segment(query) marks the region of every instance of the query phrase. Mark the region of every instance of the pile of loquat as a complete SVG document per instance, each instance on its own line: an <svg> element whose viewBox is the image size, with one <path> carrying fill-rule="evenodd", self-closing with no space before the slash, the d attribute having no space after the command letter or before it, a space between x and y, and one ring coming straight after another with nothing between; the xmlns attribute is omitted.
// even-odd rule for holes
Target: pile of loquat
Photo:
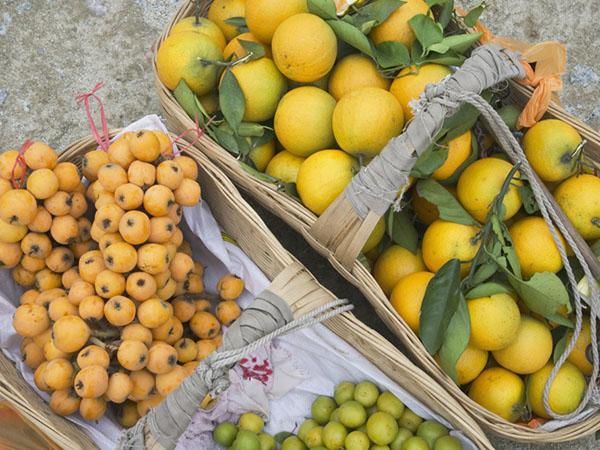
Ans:
<svg viewBox="0 0 600 450"><path fill-rule="evenodd" d="M0 155L0 268L11 269L15 282L30 289L23 293L13 319L14 330L24 338L20 347L24 363L34 370L34 382L41 391L51 393L49 407L58 414L67 415L78 412L87 420L97 420L105 414L108 402L117 404L117 420L124 427L132 426L153 407L157 405L191 373L202 359L218 348L222 341L222 325L229 325L242 313L235 299L243 292L244 281L230 273L222 277L216 286L217 296L205 293L202 263L195 260L179 226L183 216L181 207L197 205L201 195L196 162L188 156L170 157L171 140L163 132L143 130L124 134L110 145L108 152L97 150L86 153L81 162L83 175L90 183L86 189L76 165L70 162L57 163L57 153L44 143L36 142L21 155L13 150Z"/></svg>

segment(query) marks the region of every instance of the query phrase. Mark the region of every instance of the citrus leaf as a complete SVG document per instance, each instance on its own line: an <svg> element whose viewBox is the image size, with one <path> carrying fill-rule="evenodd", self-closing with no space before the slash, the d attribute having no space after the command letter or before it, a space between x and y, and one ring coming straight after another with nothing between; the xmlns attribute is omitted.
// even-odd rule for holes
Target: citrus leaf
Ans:
<svg viewBox="0 0 600 450"><path fill-rule="evenodd" d="M417 253L418 245L418 234L407 211L401 211L397 212L390 209L387 220L387 232L393 242L405 248L415 255Z"/></svg>
<svg viewBox="0 0 600 450"><path fill-rule="evenodd" d="M337 37L364 53L373 58L375 53L372 43L369 40L358 28L346 22L339 20L326 20L327 24L332 28Z"/></svg>
<svg viewBox="0 0 600 450"><path fill-rule="evenodd" d="M271 141L274 137L274 131L270 129L263 128L263 132L262 136L256 136L252 137L252 148L259 147Z"/></svg>
<svg viewBox="0 0 600 450"><path fill-rule="evenodd" d="M249 154L250 150L250 144L247 139L247 138L242 136L236 135L234 133L233 137L235 140L237 144L240 154L245 156Z"/></svg>
<svg viewBox="0 0 600 450"><path fill-rule="evenodd" d="M309 12L316 15L325 20L337 20L336 6L333 0L307 0L307 5Z"/></svg>
<svg viewBox="0 0 600 450"><path fill-rule="evenodd" d="M459 53L463 53L469 49L473 43L477 41L484 33L473 33L471 34L463 34L455 35L444 37L440 43L448 48L453 50ZM444 54L445 52L439 52ZM429 49L433 50L432 48Z"/></svg>
<svg viewBox="0 0 600 450"><path fill-rule="evenodd" d="M444 54L450 50L450 47L442 41L442 42L437 43L432 45L428 48L428 51L433 52Z"/></svg>
<svg viewBox="0 0 600 450"><path fill-rule="evenodd" d="M470 317L466 301L461 293L460 295L455 314L453 315L447 328L445 334L444 342L439 350L439 354L441 365L444 370L454 381L458 383L458 378L456 368L456 364L466 348L469 342L470 336Z"/></svg>
<svg viewBox="0 0 600 450"><path fill-rule="evenodd" d="M244 115L245 109L245 100L243 92L235 76L228 67L222 78L219 90L219 98L220 108L225 118L229 124L236 133Z"/></svg>
<svg viewBox="0 0 600 450"><path fill-rule="evenodd" d="M427 55L428 56L420 58L420 63L422 64L426 62L429 63L436 63L441 65L454 66L460 66L463 64L467 57L454 51L450 49L443 54L432 52Z"/></svg>
<svg viewBox="0 0 600 450"><path fill-rule="evenodd" d="M427 286L421 306L419 324L419 336L428 352L432 355L438 351L443 343L447 328L457 309L458 304L461 297L460 285L461 281L460 272L461 265L459 259L452 259L443 265L429 282Z"/></svg>
<svg viewBox="0 0 600 450"><path fill-rule="evenodd" d="M224 20L225 23L238 27L247 27L247 26L245 18L240 16L235 16L237 17L231 17Z"/></svg>
<svg viewBox="0 0 600 450"><path fill-rule="evenodd" d="M600 240L598 240L593 244L590 247L592 251L597 257L600 257Z"/></svg>
<svg viewBox="0 0 600 450"><path fill-rule="evenodd" d="M370 3L360 8L358 13L353 16L355 25L360 28L363 23L374 21L378 25L384 22L388 19L390 15L400 7L406 3L406 2L398 0L378 0L378 1Z"/></svg>
<svg viewBox="0 0 600 450"><path fill-rule="evenodd" d="M451 193L446 190L443 186L433 179L427 179L421 180L417 183L417 190L418 194L437 206L441 219L451 222L467 225L481 226L462 206L454 197Z"/></svg>
<svg viewBox="0 0 600 450"><path fill-rule="evenodd" d="M475 27L480 16L483 12L486 6L483 1L476 6L470 10L464 18L464 22L467 26L471 27Z"/></svg>
<svg viewBox="0 0 600 450"><path fill-rule="evenodd" d="M501 283L493 282L486 283L481 284L468 291L465 295L466 300L467 299L485 297L496 294L514 292L509 287Z"/></svg>
<svg viewBox="0 0 600 450"><path fill-rule="evenodd" d="M525 209L528 214L533 214L537 211L539 211L539 206L536 200L533 192L531 188L527 183L523 185L515 185L516 187Z"/></svg>
<svg viewBox="0 0 600 450"><path fill-rule="evenodd" d="M372 268L370 264L365 255L361 252L358 256L357 259L369 272L372 271Z"/></svg>
<svg viewBox="0 0 600 450"><path fill-rule="evenodd" d="M490 260L482 264L476 269L474 274L470 281L473 285L477 285L487 280L499 270L498 264L495 262Z"/></svg>
<svg viewBox="0 0 600 450"><path fill-rule="evenodd" d="M425 2L430 8L433 6L440 4L444 4L448 3L448 0L425 0Z"/></svg>
<svg viewBox="0 0 600 450"><path fill-rule="evenodd" d="M377 62L381 67L386 68L402 66L408 66L410 63L410 55L406 46L399 42L393 41L385 41L375 46L375 51Z"/></svg>
<svg viewBox="0 0 600 450"><path fill-rule="evenodd" d="M410 176L417 178L428 178L432 173L443 165L447 158L447 153L433 144L425 150L418 158L411 170Z"/></svg>
<svg viewBox="0 0 600 450"><path fill-rule="evenodd" d="M442 137L446 140L460 135L472 128L480 114L479 110L472 105L465 103L458 110L455 114L445 119L442 128L443 131L438 134L438 137Z"/></svg>
<svg viewBox="0 0 600 450"><path fill-rule="evenodd" d="M228 132L221 128L217 128L213 131L215 132L217 142L223 147L230 152L237 155L241 153L238 147L237 142L232 134L228 133Z"/></svg>
<svg viewBox="0 0 600 450"><path fill-rule="evenodd" d="M247 137L262 136L264 133L264 128L261 124L257 123L247 122L241 122L238 128L237 135ZM233 128L229 124L226 120L221 124L220 128L227 131L231 134L234 134Z"/></svg>
<svg viewBox="0 0 600 450"><path fill-rule="evenodd" d="M408 21L417 39L421 43L423 50L428 51L429 47L442 41L443 37L443 31L440 25L435 23L435 21L429 16L422 14L417 14Z"/></svg>
<svg viewBox="0 0 600 450"><path fill-rule="evenodd" d="M454 0L448 0L444 2L443 3L443 4L441 12L439 18L439 23L443 26L441 27L446 28L448 24L449 24L452 17L452 13L454 9Z"/></svg>
<svg viewBox="0 0 600 450"><path fill-rule="evenodd" d="M264 46L260 44L255 42L238 39L237 40L246 51L248 53L252 54L251 60L255 60L265 56L265 50Z"/></svg>
<svg viewBox="0 0 600 450"><path fill-rule="evenodd" d="M354 25L358 27L363 34L368 35L372 29L376 26L377 22L375 20L371 20L358 25Z"/></svg>
<svg viewBox="0 0 600 450"><path fill-rule="evenodd" d="M284 192L299 202L302 203L302 202L300 198L296 187L296 183L291 182L289 183L283 183L283 186L278 187L278 191L280 191Z"/></svg>
<svg viewBox="0 0 600 450"><path fill-rule="evenodd" d="M554 348L553 355L553 361L555 365L556 363L565 350L568 340L569 331L567 327L566 329L561 329L562 335L558 340ZM554 338L554 332L553 335Z"/></svg>
<svg viewBox="0 0 600 450"><path fill-rule="evenodd" d="M244 170L253 175L260 180L272 183L276 183L280 180L278 178L265 174L252 167L248 164L242 161L238 161Z"/></svg>
<svg viewBox="0 0 600 450"><path fill-rule="evenodd" d="M183 78L181 78L178 84L173 92L175 98L179 104L183 109L191 118L195 118L196 113L200 119L203 114L203 110L199 108L197 102L196 104L197 99L194 93L189 87Z"/></svg>

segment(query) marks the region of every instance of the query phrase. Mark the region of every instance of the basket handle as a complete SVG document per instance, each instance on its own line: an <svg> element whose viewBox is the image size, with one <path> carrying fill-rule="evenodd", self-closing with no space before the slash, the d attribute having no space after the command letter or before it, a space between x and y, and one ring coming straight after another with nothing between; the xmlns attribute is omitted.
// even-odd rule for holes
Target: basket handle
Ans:
<svg viewBox="0 0 600 450"><path fill-rule="evenodd" d="M501 47L498 43L488 43L474 50L471 55L457 71L448 78L437 84L429 84L416 104L417 110L415 117L408 125L403 134L390 140L384 149L364 168L355 176L345 190L316 221L310 229L311 234L314 238L333 252L346 269L350 270L377 221L388 209L395 200L399 189L408 182L408 176L419 155L423 153L431 144L441 128L445 118L455 114L461 103L456 97L461 93L472 93L477 94L503 81L513 78L523 78L525 73L517 54Z"/></svg>
<svg viewBox="0 0 600 450"><path fill-rule="evenodd" d="M202 361L196 368L193 374L187 377L164 401L154 408L133 427L123 432L118 448L125 449L149 448L154 449L174 449L180 437L190 423L192 418L207 394L217 395L229 386L228 371L243 358L260 348L276 337L297 331L314 325L351 309L352 305L347 304L347 300L336 300L331 293L323 289L309 273L299 263L293 263L276 277L267 290L263 291L243 312L224 334L222 346Z"/></svg>

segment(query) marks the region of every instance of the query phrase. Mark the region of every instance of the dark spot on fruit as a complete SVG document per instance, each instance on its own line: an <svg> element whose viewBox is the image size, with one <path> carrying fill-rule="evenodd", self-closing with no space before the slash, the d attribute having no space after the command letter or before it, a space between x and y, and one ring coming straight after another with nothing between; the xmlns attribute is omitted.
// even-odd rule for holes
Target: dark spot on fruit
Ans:
<svg viewBox="0 0 600 450"><path fill-rule="evenodd" d="M104 167L111 169L111 168L116 167L116 165L112 163L108 163L110 164L106 164Z"/></svg>
<svg viewBox="0 0 600 450"><path fill-rule="evenodd" d="M70 254L65 252L62 256L62 261L67 262L67 263L72 261L73 259L73 255Z"/></svg>
<svg viewBox="0 0 600 450"><path fill-rule="evenodd" d="M71 196L73 195L69 196L65 202L67 206L72 206L73 202L72 203L73 196Z"/></svg>
<svg viewBox="0 0 600 450"><path fill-rule="evenodd" d="M179 345L179 348L183 349L187 348L187 342L186 340L182 340Z"/></svg>
<svg viewBox="0 0 600 450"><path fill-rule="evenodd" d="M89 259L84 261L84 264L90 264L94 262L94 259L92 258Z"/></svg>
<svg viewBox="0 0 600 450"><path fill-rule="evenodd" d="M115 301L114 303L113 301L113 307L118 311L120 311L122 307L119 301Z"/></svg>
<svg viewBox="0 0 600 450"><path fill-rule="evenodd" d="M173 224L169 224L166 226L166 230L170 232L173 230Z"/></svg>
<svg viewBox="0 0 600 450"><path fill-rule="evenodd" d="M140 355L139 360L140 363L142 363L146 361L146 355Z"/></svg>
<svg viewBox="0 0 600 450"><path fill-rule="evenodd" d="M30 252L27 254L30 256L39 252L40 250L40 249L39 245L35 244L30 247Z"/></svg>
<svg viewBox="0 0 600 450"><path fill-rule="evenodd" d="M170 355L168 358L168 365L172 366L176 364L177 360L177 357L174 355Z"/></svg>
<svg viewBox="0 0 600 450"><path fill-rule="evenodd" d="M89 356L90 351L88 348L85 352L81 353L80 357L81 355L81 357L85 357Z"/></svg>
<svg viewBox="0 0 600 450"><path fill-rule="evenodd" d="M134 226L135 223L133 219L128 219L126 223L128 227L130 227Z"/></svg>
<svg viewBox="0 0 600 450"><path fill-rule="evenodd" d="M111 226L111 220L109 219L104 219L102 222L102 226L105 230L106 229Z"/></svg>
<svg viewBox="0 0 600 450"><path fill-rule="evenodd" d="M169 257L168 253L165 257L165 261L168 265L169 261Z"/></svg>
<svg viewBox="0 0 600 450"><path fill-rule="evenodd" d="M166 303L162 300L160 300L160 302L161 306L165 309L168 309L168 307Z"/></svg>
<svg viewBox="0 0 600 450"><path fill-rule="evenodd" d="M88 235L90 231L88 226L86 226L82 228L82 234L87 235Z"/></svg>
<svg viewBox="0 0 600 450"><path fill-rule="evenodd" d="M209 329L208 332L208 336L211 337L215 335L217 331L217 330L213 328L214 329Z"/></svg>
<svg viewBox="0 0 600 450"><path fill-rule="evenodd" d="M136 136L137 138L141 138L145 133L144 131L141 131L137 133Z"/></svg>
<svg viewBox="0 0 600 450"><path fill-rule="evenodd" d="M190 283L189 280L185 280L183 284L183 289L186 291L188 291L190 287Z"/></svg>
<svg viewBox="0 0 600 450"><path fill-rule="evenodd" d="M168 337L169 336L173 335L174 331L174 327L173 326L169 329L168 333Z"/></svg>
<svg viewBox="0 0 600 450"><path fill-rule="evenodd" d="M181 207L178 206L176 212L176 214L179 218L182 214L182 212Z"/></svg>
<svg viewBox="0 0 600 450"><path fill-rule="evenodd" d="M106 294L107 292L108 294L109 290L107 286L105 285L101 287L101 291Z"/></svg>
<svg viewBox="0 0 600 450"><path fill-rule="evenodd" d="M169 207L175 204L175 201L173 200L168 200L168 203L167 204Z"/></svg>
<svg viewBox="0 0 600 450"><path fill-rule="evenodd" d="M79 382L75 384L75 388L76 390L80 390L83 389L84 385L83 385L82 381L77 381Z"/></svg>
<svg viewBox="0 0 600 450"><path fill-rule="evenodd" d="M67 239L66 244L71 244L75 243L76 239L76 237L71 237Z"/></svg>
<svg viewBox="0 0 600 450"><path fill-rule="evenodd" d="M122 194L119 195L119 200L120 202L124 202L125 200L125 196Z"/></svg>
<svg viewBox="0 0 600 450"><path fill-rule="evenodd" d="M14 215L12 217L11 215L10 222L11 224L17 222L19 222L19 220L18 216Z"/></svg>
<svg viewBox="0 0 600 450"><path fill-rule="evenodd" d="M140 287L145 285L145 280L143 279L139 279L136 284L138 285L136 286L140 286Z"/></svg>
<svg viewBox="0 0 600 450"><path fill-rule="evenodd" d="M114 261L112 256L108 256L106 259L107 264L112 266Z"/></svg>
<svg viewBox="0 0 600 450"><path fill-rule="evenodd" d="M177 166L173 165L171 165L171 169L175 172L177 173L179 170Z"/></svg>

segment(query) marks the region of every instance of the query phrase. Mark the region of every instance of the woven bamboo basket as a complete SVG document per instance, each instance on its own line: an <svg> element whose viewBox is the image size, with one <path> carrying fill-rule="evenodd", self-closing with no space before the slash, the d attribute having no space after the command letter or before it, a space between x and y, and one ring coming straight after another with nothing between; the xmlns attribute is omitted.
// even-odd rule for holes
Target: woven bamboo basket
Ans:
<svg viewBox="0 0 600 450"><path fill-rule="evenodd" d="M296 317L336 300L332 293L321 286L312 275L288 252L282 247L257 214L245 201L225 174L197 149L191 149L185 153L194 159L199 165L199 182L202 188L202 199L209 205L215 218L225 231L253 261L271 282L269 290L283 298L290 306ZM376 332L358 320L353 314L346 312L323 323L330 329L351 345L401 387L412 393L415 398L450 422L455 429L459 429L481 449L493 449L486 436L477 424L458 402L442 389L438 383L417 367L395 347ZM25 381L10 361L0 351L0 396L6 399L25 417L62 448L69 449L89 449L98 447L76 425L51 411L49 407ZM84 153L97 148L97 143L91 135L72 144L61 152L58 162L71 161L79 167ZM116 135L120 130L112 130L110 136Z"/></svg>
<svg viewBox="0 0 600 450"><path fill-rule="evenodd" d="M247 172L233 156L208 136L203 136L195 146L212 160L243 190L301 234L312 247L329 261L338 272L361 291L372 305L378 315L393 333L399 337L410 351L415 361L429 373L469 411L486 428L492 432L508 439L526 442L562 442L578 438L591 433L600 428L600 414L596 414L580 423L552 431L543 431L516 425L504 420L471 400L445 373L428 353L419 339L397 313L367 268L357 260L358 253L378 219L370 215L358 226L348 229L346 217L327 217L327 211L319 218L291 197L279 191L276 185L258 179ZM170 129L181 132L193 126L193 122L157 76L155 57L153 64L156 91ZM552 103L545 118L558 118L573 125L587 142L586 153L588 160L596 165L600 164L600 135L580 121L571 116L558 104ZM533 89L510 79L508 102L523 107L532 94ZM184 18L194 14L194 4L185 2L164 30L156 45L157 50L175 25ZM600 279L600 267L587 248L587 254L595 274ZM200 14L205 17L212 1L206 0L200 3Z"/></svg>

